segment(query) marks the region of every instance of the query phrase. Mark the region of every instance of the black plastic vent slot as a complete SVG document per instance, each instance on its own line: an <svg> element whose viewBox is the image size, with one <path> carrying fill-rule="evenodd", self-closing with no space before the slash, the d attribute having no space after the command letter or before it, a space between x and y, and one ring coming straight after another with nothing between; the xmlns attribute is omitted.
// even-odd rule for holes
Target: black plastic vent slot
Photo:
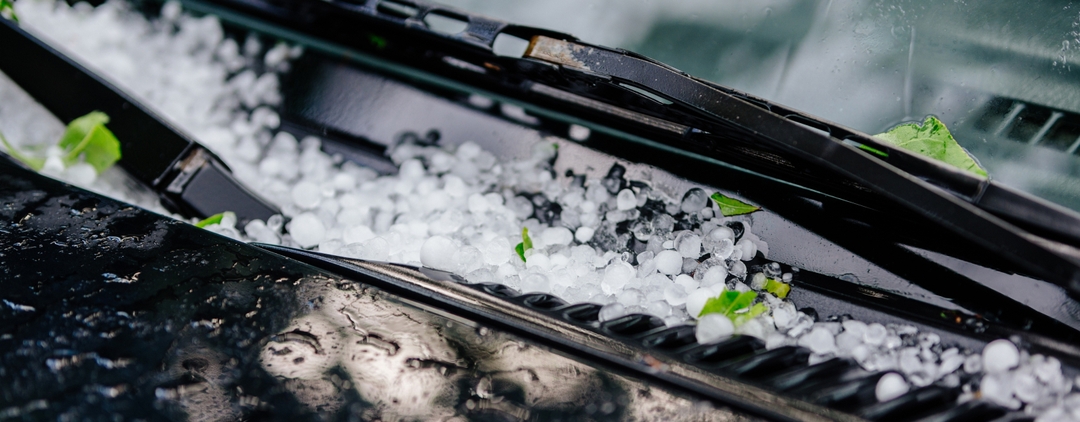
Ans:
<svg viewBox="0 0 1080 422"><path fill-rule="evenodd" d="M512 288L501 284L491 283L484 283L476 285L479 289L500 298L514 298L520 295L520 293Z"/></svg>
<svg viewBox="0 0 1080 422"><path fill-rule="evenodd" d="M606 332L616 335L632 337L663 326L665 325L663 320L654 316L645 314L633 314L621 317L602 323L601 328Z"/></svg>
<svg viewBox="0 0 1080 422"><path fill-rule="evenodd" d="M719 343L700 346L687 352L685 356L686 361L703 367L714 368L721 366L735 359L749 355L765 349L765 345L763 341L755 337L749 336L735 336Z"/></svg>
<svg viewBox="0 0 1080 422"><path fill-rule="evenodd" d="M642 338L642 344L647 348L671 352L688 346L696 344L696 340L695 327L690 325L681 325L658 332L650 334Z"/></svg>
<svg viewBox="0 0 1080 422"><path fill-rule="evenodd" d="M466 17L441 11L433 11L424 16L423 20L426 25L433 31L447 35L453 35L458 34L464 31L468 28L468 20Z"/></svg>
<svg viewBox="0 0 1080 422"><path fill-rule="evenodd" d="M912 420L937 413L954 406L959 393L959 389L936 386L928 386L908 393L890 401L878 403L865 408L859 413L864 418L875 421L889 421Z"/></svg>
<svg viewBox="0 0 1080 422"><path fill-rule="evenodd" d="M562 314L564 319L577 323L596 326L599 321L599 313L602 305L591 303L584 303L586 304L573 305L563 310Z"/></svg>
<svg viewBox="0 0 1080 422"><path fill-rule="evenodd" d="M798 368L783 372L772 377L767 383L777 390L782 392L805 388L813 385L817 385L823 382L834 380L839 376L857 367L854 361L848 359L834 358L827 361L816 364L808 367Z"/></svg>
<svg viewBox="0 0 1080 422"><path fill-rule="evenodd" d="M522 297L523 303L531 308L543 310L549 310L567 305L567 302L555 296L547 294L528 294Z"/></svg>
<svg viewBox="0 0 1080 422"><path fill-rule="evenodd" d="M839 410L848 411L869 406L877 402L875 390L878 382L885 372L846 382L833 386L824 388L817 393L810 395L810 401Z"/></svg>
<svg viewBox="0 0 1080 422"><path fill-rule="evenodd" d="M383 0L377 5L376 10L380 13L394 18L403 20L415 16L419 10L417 7L407 4L390 0Z"/></svg>
<svg viewBox="0 0 1080 422"><path fill-rule="evenodd" d="M769 376L782 371L806 364L811 352L805 348L794 346L785 346L779 348L760 353L732 363L723 367L723 371L745 378L760 378Z"/></svg>
<svg viewBox="0 0 1080 422"><path fill-rule="evenodd" d="M1016 100L1001 98L995 98L987 102L972 125L973 129L1019 143L1041 146L1074 155L1080 147L1080 114L1058 109L1053 109Z"/></svg>

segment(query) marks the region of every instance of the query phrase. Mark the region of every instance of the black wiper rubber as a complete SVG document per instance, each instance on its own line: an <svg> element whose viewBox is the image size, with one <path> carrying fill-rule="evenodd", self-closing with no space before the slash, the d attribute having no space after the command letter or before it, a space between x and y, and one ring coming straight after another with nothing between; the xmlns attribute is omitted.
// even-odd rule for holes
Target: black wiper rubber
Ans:
<svg viewBox="0 0 1080 422"><path fill-rule="evenodd" d="M96 109L110 115L109 128L121 143L122 157L118 163L131 176L157 193L166 207L187 217L203 218L225 211L236 212L239 227L253 219L265 220L280 212L276 207L247 189L233 177L230 170L217 156L165 121L139 102L100 77L5 19L0 19L0 44L4 52L0 56L0 70L59 119L67 122Z"/></svg>

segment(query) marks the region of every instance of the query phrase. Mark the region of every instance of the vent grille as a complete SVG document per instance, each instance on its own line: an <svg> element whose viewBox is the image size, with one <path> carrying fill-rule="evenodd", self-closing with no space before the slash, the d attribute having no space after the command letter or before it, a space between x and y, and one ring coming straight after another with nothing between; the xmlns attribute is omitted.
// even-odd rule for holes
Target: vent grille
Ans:
<svg viewBox="0 0 1080 422"><path fill-rule="evenodd" d="M980 132L1012 141L1061 151L1076 156L1080 145L1080 114L1026 103L1022 101L1003 98L994 98L982 109L973 125L974 129Z"/></svg>

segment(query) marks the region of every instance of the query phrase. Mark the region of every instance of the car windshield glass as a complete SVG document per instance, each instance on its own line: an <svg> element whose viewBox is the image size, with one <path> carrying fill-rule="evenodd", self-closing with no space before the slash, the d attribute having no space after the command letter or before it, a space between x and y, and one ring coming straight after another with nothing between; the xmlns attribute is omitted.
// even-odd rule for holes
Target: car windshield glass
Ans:
<svg viewBox="0 0 1080 422"><path fill-rule="evenodd" d="M440 0L445 4L517 23L567 32L591 43L628 49L674 66L693 75L783 104L870 134L881 133L902 122L921 121L930 114L942 120L964 148L976 157L994 180L1080 211L1080 69L1076 51L1080 42L1080 6L1069 2L1040 0L1020 2L1001 1L973 3L961 0L859 1L855 2L770 0L719 2L707 0L680 1L552 0L541 2L507 2L500 0Z"/></svg>

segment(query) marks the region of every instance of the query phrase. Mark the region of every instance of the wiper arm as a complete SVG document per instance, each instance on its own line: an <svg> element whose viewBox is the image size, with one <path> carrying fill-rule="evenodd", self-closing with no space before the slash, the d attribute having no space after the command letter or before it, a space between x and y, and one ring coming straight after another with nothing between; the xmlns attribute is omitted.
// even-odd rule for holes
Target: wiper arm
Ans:
<svg viewBox="0 0 1080 422"><path fill-rule="evenodd" d="M1080 218L1073 212L945 165L880 142L867 135L682 73L662 63L625 51L586 44L569 35L514 24L423 1L403 1L413 9L407 13L386 8L382 1L224 0L212 2L185 0L185 5L276 34L420 83L463 92L479 92L516 104L534 107L538 114L559 115L644 138L735 165L749 164L837 197L882 208L899 205L980 246L1031 275L1066 287L1076 295L1080 291ZM531 41L523 58L495 55L493 42L502 33ZM423 19L434 12L466 23L463 31L446 35L428 27ZM858 148L862 144L886 153L884 158Z"/></svg>

